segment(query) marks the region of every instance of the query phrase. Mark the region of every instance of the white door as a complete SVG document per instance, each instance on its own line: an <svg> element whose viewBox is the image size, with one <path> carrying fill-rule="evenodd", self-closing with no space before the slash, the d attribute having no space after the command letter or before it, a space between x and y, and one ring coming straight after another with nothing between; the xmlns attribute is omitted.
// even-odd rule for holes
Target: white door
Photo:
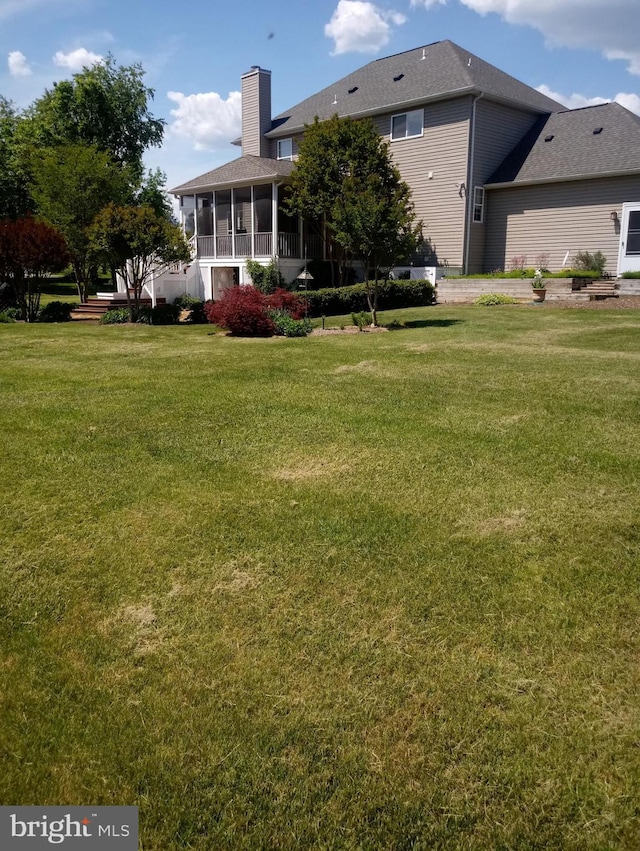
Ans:
<svg viewBox="0 0 640 851"><path fill-rule="evenodd" d="M623 203L618 264L618 276L631 271L640 271L640 203Z"/></svg>

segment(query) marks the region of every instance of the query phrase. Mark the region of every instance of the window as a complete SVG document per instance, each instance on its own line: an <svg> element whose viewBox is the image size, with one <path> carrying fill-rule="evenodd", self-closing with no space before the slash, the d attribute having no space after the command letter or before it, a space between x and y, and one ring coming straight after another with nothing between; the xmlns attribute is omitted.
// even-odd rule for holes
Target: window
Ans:
<svg viewBox="0 0 640 851"><path fill-rule="evenodd" d="M484 199L484 187L474 187L473 204L473 221L479 223L483 223Z"/></svg>
<svg viewBox="0 0 640 851"><path fill-rule="evenodd" d="M277 160L291 160L293 155L293 148L292 139L286 139L278 140L277 145Z"/></svg>
<svg viewBox="0 0 640 851"><path fill-rule="evenodd" d="M392 116L391 121L391 140L397 140L407 138L422 136L423 130L423 110L416 110L406 113Z"/></svg>

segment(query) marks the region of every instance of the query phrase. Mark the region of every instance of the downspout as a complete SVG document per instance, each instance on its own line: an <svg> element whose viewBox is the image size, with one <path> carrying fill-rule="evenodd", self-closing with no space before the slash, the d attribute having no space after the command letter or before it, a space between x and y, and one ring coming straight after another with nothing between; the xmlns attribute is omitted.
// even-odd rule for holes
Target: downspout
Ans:
<svg viewBox="0 0 640 851"><path fill-rule="evenodd" d="M466 192L466 204L467 202L464 254L464 263L463 274L468 274L470 247L470 237L472 218L474 190L473 185L473 175L475 151L476 123L476 105L479 100L483 98L484 93L482 92L474 97L472 105L472 111L467 175Z"/></svg>

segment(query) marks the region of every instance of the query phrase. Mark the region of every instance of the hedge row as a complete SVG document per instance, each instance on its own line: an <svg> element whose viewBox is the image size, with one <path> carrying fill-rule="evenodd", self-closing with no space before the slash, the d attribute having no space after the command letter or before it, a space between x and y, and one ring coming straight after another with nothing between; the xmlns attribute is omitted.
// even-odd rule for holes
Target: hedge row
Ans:
<svg viewBox="0 0 640 851"><path fill-rule="evenodd" d="M350 314L368 310L368 306L365 283L361 283L345 287L323 289L307 292L306 297L309 304L309 311L312 316ZM427 280L390 280L378 282L378 310L386 310L429 305L435 303L435 287Z"/></svg>

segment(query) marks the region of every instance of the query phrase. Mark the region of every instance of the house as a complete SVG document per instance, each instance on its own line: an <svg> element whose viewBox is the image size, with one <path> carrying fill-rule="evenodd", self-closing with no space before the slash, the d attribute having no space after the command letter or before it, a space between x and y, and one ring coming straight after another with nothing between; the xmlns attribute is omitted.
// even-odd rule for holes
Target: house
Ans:
<svg viewBox="0 0 640 851"><path fill-rule="evenodd" d="M193 239L198 290L201 297L216 298L229 284L249 282L244 261L250 257L265 263L275 256L286 279L294 280L308 259L322 259L323 243L304 222L284 214L281 204L306 124L335 115L372 119L411 191L417 218L422 221L425 242L417 256L408 259L413 267L435 266L470 273L508 267L511 257L525 255L532 266L544 255L549 269L558 269L579 250L604 252L611 273L640 268L640 119L615 103L572 111L448 40L373 61L279 115L271 116L271 72L254 65L242 78L241 157L174 188L186 233Z"/></svg>

